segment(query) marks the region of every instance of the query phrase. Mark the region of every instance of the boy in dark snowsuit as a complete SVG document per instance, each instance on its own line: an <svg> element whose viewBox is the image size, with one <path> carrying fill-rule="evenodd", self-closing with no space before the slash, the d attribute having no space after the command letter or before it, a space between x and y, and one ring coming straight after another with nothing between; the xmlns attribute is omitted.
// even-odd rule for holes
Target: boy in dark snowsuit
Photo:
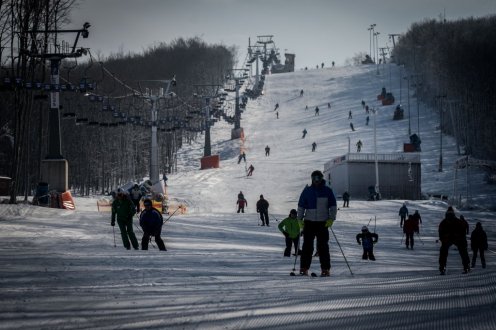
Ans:
<svg viewBox="0 0 496 330"><path fill-rule="evenodd" d="M368 259L372 261L376 260L374 255L373 252L373 248L374 244L378 241L378 235L375 233L370 233L366 225L362 227L362 232L356 235L356 239L359 245L360 244L361 244L363 248L363 252L362 259L366 260Z"/></svg>
<svg viewBox="0 0 496 330"><path fill-rule="evenodd" d="M154 236L156 242L158 247L162 251L166 251L165 245L161 237L161 232L163 224L163 218L160 212L156 209L152 207L152 201L149 199L145 199L143 205L144 203L144 209L140 216L139 223L143 230L142 245L142 250L148 250L148 242L150 241L150 237Z"/></svg>
<svg viewBox="0 0 496 330"><path fill-rule="evenodd" d="M480 222L477 222L476 227L471 235L471 248L473 252L471 267L474 268L476 263L477 255L478 251L481 259L482 268L486 268L486 264L485 260L484 251L488 249L488 245L486 232L484 231Z"/></svg>
<svg viewBox="0 0 496 330"><path fill-rule="evenodd" d="M279 223L278 228L283 234L285 237L285 241L286 247L284 253L285 258L290 256L292 245L294 245L295 255L298 253L299 242L300 232L300 227L299 223L297 219L297 211L294 209L292 209L288 217L283 220Z"/></svg>

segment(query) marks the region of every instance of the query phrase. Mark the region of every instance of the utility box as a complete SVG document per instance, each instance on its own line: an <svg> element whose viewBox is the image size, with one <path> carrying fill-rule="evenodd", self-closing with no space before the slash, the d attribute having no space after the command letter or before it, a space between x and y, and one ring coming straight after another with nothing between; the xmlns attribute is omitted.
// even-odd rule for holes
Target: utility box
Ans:
<svg viewBox="0 0 496 330"><path fill-rule="evenodd" d="M377 163L379 183L379 192L382 199L404 199L417 200L421 198L421 165L419 153L392 153L390 154L377 154ZM336 158L324 164L324 174L325 178L337 196L341 195L346 191L350 192L351 198L362 199L369 199L369 194L368 187L376 185L376 157L374 153L350 153Z"/></svg>

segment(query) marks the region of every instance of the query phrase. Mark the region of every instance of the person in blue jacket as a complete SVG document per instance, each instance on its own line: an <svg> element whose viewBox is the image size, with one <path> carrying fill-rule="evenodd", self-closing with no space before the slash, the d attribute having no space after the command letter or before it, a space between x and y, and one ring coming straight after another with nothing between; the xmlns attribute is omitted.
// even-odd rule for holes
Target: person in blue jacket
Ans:
<svg viewBox="0 0 496 330"><path fill-rule="evenodd" d="M330 262L329 245L329 232L328 228L331 227L336 218L337 208L335 196L331 188L327 186L321 171L315 170L311 175L312 184L304 188L299 198L297 214L297 219L302 222L303 232L303 242L302 253L300 261L300 275L307 275L311 264L315 237L317 240L317 251L319 251L319 257L321 268L321 276L330 276L330 270L331 266Z"/></svg>
<svg viewBox="0 0 496 330"><path fill-rule="evenodd" d="M144 209L140 216L139 223L143 230L143 234L141 246L142 246L142 250L148 250L148 243L150 240L151 236L154 236L156 243L160 251L166 251L165 245L161 237L161 232L163 224L163 218L160 212L156 209L152 207L152 201L149 199L145 199L143 203Z"/></svg>

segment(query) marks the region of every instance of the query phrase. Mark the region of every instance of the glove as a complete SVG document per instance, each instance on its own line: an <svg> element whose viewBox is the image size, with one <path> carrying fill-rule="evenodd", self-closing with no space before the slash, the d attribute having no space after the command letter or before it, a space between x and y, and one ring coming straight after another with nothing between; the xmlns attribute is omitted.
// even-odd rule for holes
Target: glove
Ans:
<svg viewBox="0 0 496 330"><path fill-rule="evenodd" d="M325 224L326 229L327 228L332 227L334 220L332 219L328 219Z"/></svg>

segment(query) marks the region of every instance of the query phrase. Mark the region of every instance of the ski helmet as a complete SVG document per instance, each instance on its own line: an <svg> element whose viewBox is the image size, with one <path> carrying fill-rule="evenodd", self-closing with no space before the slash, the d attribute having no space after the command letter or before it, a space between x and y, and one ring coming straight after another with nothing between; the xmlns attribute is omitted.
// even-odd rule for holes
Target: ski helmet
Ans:
<svg viewBox="0 0 496 330"><path fill-rule="evenodd" d="M363 226L362 229L362 231L368 231L368 230L367 226Z"/></svg>

